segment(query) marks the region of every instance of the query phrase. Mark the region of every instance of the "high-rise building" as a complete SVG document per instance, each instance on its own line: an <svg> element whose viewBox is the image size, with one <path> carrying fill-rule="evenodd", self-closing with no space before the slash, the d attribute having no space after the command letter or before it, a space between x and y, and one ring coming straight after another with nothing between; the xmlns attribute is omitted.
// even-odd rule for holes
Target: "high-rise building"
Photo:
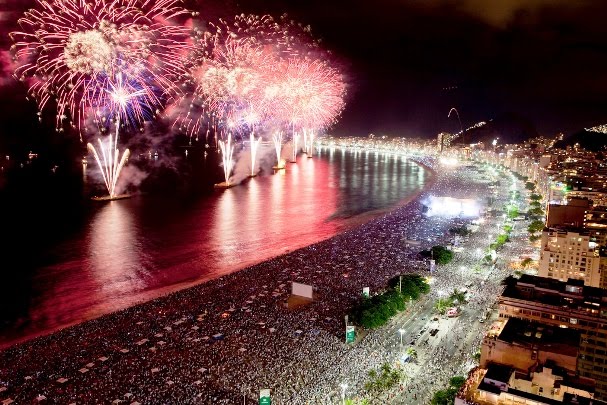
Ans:
<svg viewBox="0 0 607 405"><path fill-rule="evenodd" d="M499 298L499 318L518 318L551 326L574 329L580 332L580 336L576 369L578 376L593 379L596 384L596 398L607 401L607 290L583 285L581 280L570 280L564 282L548 278L527 275L523 275L520 279L509 284Z"/></svg>
<svg viewBox="0 0 607 405"><path fill-rule="evenodd" d="M588 199L578 198L572 198L568 200L566 205L560 204L548 204L546 227L556 227L569 226L579 228L581 228L584 224L587 212L590 210L591 203Z"/></svg>
<svg viewBox="0 0 607 405"><path fill-rule="evenodd" d="M591 240L590 232L582 229L567 229L547 228L542 232L538 275L563 281L570 279L582 280L585 285L596 287L601 287L600 258L600 251L598 243Z"/></svg>

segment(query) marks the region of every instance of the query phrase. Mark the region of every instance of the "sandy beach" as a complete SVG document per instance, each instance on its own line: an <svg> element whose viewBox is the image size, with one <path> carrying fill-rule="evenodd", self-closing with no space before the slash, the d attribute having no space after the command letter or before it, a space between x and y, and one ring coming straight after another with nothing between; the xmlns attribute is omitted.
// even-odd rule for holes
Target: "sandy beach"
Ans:
<svg viewBox="0 0 607 405"><path fill-rule="evenodd" d="M315 380L350 348L343 343L344 314L359 299L363 287L370 287L372 292L385 287L387 279L405 272L427 272L427 264L418 257L419 249L443 240L452 221L437 219L429 222L422 213L422 201L428 194L439 194L449 190L464 197L482 190L483 185L465 184L466 176L445 172L437 172L425 190L411 201L403 201L399 208L329 239L205 283L17 345L0 352L0 390L0 400L10 398L18 402L30 402L40 394L57 403L81 403L121 401L147 403L232 403L242 400L244 394L252 401L260 388L270 388L277 403L288 403L296 393L313 389ZM291 280L314 285L316 298L312 304L296 309L285 308L284 301L289 297ZM416 238L422 242L422 246L408 247L402 241L406 238ZM422 162L433 167L432 160Z"/></svg>

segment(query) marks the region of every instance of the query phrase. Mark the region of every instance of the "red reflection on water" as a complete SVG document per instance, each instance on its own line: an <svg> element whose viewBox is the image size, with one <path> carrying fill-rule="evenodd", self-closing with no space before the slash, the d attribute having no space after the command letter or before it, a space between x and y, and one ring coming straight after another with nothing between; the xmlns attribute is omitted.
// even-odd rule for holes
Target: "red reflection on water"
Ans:
<svg viewBox="0 0 607 405"><path fill-rule="evenodd" d="M370 167L361 163L346 157L344 151L337 157L331 150L328 159L310 159L305 156L278 173L248 179L239 186L221 191L187 205L173 199L158 202L151 197L139 197L106 203L94 212L87 225L67 240L58 241L52 248L52 264L37 269L31 281L32 294L27 318L2 331L0 345L111 312L189 285L220 276L284 253L330 237L378 214L355 214L353 219L335 218L334 214L355 202L380 198L380 207L385 208L424 186L425 175L420 168L417 181L408 163L401 161L398 171L385 165L379 166L377 156ZM389 159L396 165L397 159Z"/></svg>

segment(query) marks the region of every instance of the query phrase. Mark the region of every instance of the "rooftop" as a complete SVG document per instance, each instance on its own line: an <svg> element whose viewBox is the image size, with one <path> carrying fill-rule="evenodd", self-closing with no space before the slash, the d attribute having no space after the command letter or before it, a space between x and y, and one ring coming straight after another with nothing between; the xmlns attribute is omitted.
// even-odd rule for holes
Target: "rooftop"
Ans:
<svg viewBox="0 0 607 405"><path fill-rule="evenodd" d="M515 396L528 399L538 403L550 405L574 404L579 405L607 405L607 402L597 400L576 395L569 393L564 393L562 401L544 396L539 395L522 390L520 390L508 385L503 391ZM502 391L499 386L490 383L488 380L498 381L507 384L513 372L512 368L498 364L492 363L487 367L487 371L477 389L499 395ZM574 387L589 392L593 392L593 387L587 385L575 378L566 377L565 380L560 382L558 386L565 385L569 387Z"/></svg>
<svg viewBox="0 0 607 405"><path fill-rule="evenodd" d="M498 337L499 340L522 346L536 346L540 350L550 352L556 352L571 356L577 356L580 336L580 332L574 329L553 327L516 318L509 318Z"/></svg>
<svg viewBox="0 0 607 405"><path fill-rule="evenodd" d="M503 292L502 297L525 300L550 305L577 310L586 310L588 309L599 310L596 314L597 318L602 311L605 317L607 314L607 290L583 285L583 280L579 280L569 279L566 283L555 279L524 274L518 279L508 285Z"/></svg>
<svg viewBox="0 0 607 405"><path fill-rule="evenodd" d="M507 384L514 370L513 368L508 366L497 364L490 364L484 377L484 379L488 379L505 383Z"/></svg>

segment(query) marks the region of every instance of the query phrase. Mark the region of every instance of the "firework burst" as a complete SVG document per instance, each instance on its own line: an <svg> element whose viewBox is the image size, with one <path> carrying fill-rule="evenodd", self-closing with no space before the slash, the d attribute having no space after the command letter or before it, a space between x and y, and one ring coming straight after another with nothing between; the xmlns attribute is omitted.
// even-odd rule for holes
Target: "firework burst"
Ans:
<svg viewBox="0 0 607 405"><path fill-rule="evenodd" d="M291 59L284 63L280 75L276 75L281 89L281 114L284 120L290 124L294 130L298 128L324 128L332 124L341 112L344 106L345 84L340 73L325 62L319 60Z"/></svg>
<svg viewBox="0 0 607 405"><path fill-rule="evenodd" d="M293 146L292 161L296 157L300 134L306 135L304 141L312 143L314 131L324 129L334 123L344 107L345 83L339 71L330 65L329 53L322 50L312 36L309 28L296 23L284 16L278 21L267 15L259 16L241 14L230 20L221 20L217 23L209 23L207 32L198 31L196 43L195 62L192 72L192 95L185 96L176 111L175 122L181 130L192 137L202 131L214 131L216 140L229 132L243 141L246 130L254 130L248 118L254 115L256 132L288 130ZM280 151L283 138L273 137L277 153L277 167L281 165ZM311 156L311 147L306 143L305 148Z"/></svg>
<svg viewBox="0 0 607 405"><path fill-rule="evenodd" d="M37 100L40 110L44 109L51 100L57 100L57 128L62 131L64 121L68 120L71 125L80 129L90 109L97 109L104 90L119 73L124 76L124 81L148 94L146 100L149 110L154 111L161 107L161 100L166 100L179 90L178 85L186 72L182 62L190 46L188 29L168 23L186 12L175 0L112 0L37 0L37 8L29 10L19 21L22 31L10 33L14 43L12 50L17 66L15 77L30 84L29 93ZM143 115L134 117L139 121L143 119Z"/></svg>

